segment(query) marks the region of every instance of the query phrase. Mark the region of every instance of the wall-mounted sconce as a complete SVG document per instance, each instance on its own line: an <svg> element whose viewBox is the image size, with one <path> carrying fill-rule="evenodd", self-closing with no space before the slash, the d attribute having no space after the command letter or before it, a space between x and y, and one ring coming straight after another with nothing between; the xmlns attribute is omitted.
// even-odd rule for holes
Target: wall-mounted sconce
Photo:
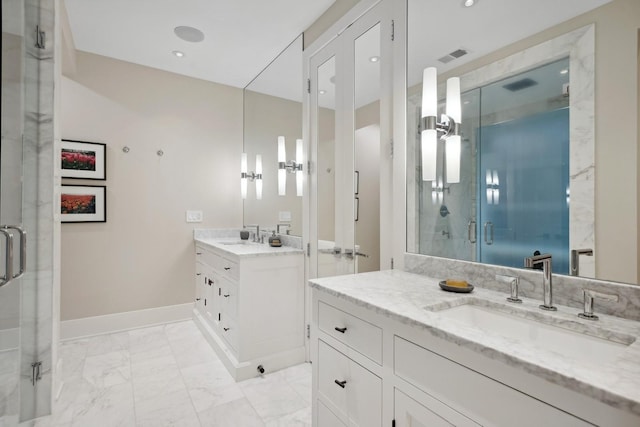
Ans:
<svg viewBox="0 0 640 427"><path fill-rule="evenodd" d="M423 181L436 181L437 149L438 136L446 141L446 183L460 183L460 166L461 144L460 128L461 120L460 79L456 77L447 80L446 106L446 114L442 114L442 122L437 122L437 71L435 67L429 67L424 70L423 76L422 116L421 121L422 177Z"/></svg>
<svg viewBox="0 0 640 427"><path fill-rule="evenodd" d="M499 186L500 185L498 171L496 170L486 170L486 186L487 204L491 205L495 205L499 204L500 191Z"/></svg>
<svg viewBox="0 0 640 427"><path fill-rule="evenodd" d="M246 199L247 195L247 184L248 180L255 181L256 183L256 198L261 201L262 197L262 159L261 155L256 155L256 163L255 172L248 172L247 157L247 153L242 153L241 160L241 193L242 199Z"/></svg>
<svg viewBox="0 0 640 427"><path fill-rule="evenodd" d="M287 172L292 173L296 173L296 190L297 196L303 196L303 154L302 139L296 139L296 160L286 161L285 137L279 135L278 140L278 194L282 196L286 195L286 180Z"/></svg>
<svg viewBox="0 0 640 427"><path fill-rule="evenodd" d="M444 192L450 193L450 187L444 185L442 177L432 181L432 204L442 204L444 201Z"/></svg>

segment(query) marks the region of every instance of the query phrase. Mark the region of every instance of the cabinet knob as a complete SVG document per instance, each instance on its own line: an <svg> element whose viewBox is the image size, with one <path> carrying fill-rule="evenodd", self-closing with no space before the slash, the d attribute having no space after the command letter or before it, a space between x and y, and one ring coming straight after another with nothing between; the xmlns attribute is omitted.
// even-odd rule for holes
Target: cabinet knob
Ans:
<svg viewBox="0 0 640 427"><path fill-rule="evenodd" d="M225 298L227 298L231 295L230 294L227 294L223 295Z"/></svg>
<svg viewBox="0 0 640 427"><path fill-rule="evenodd" d="M346 380L342 381L340 381L336 379L334 382L339 386L344 389L347 382Z"/></svg>
<svg viewBox="0 0 640 427"><path fill-rule="evenodd" d="M200 255L203 253L200 252L196 252L196 255Z"/></svg>
<svg viewBox="0 0 640 427"><path fill-rule="evenodd" d="M224 329L223 327L224 331L227 331L231 328L224 327Z"/></svg>
<svg viewBox="0 0 640 427"><path fill-rule="evenodd" d="M196 298L196 301L200 301L202 299L200 298Z"/></svg>
<svg viewBox="0 0 640 427"><path fill-rule="evenodd" d="M231 267L224 267L224 271L225 270L227 271L231 269Z"/></svg>
<svg viewBox="0 0 640 427"><path fill-rule="evenodd" d="M347 330L347 328L346 327L338 328L340 327L335 327L334 329L339 332L344 334Z"/></svg>
<svg viewBox="0 0 640 427"><path fill-rule="evenodd" d="M196 276L200 276L202 274L200 273L196 273Z"/></svg>

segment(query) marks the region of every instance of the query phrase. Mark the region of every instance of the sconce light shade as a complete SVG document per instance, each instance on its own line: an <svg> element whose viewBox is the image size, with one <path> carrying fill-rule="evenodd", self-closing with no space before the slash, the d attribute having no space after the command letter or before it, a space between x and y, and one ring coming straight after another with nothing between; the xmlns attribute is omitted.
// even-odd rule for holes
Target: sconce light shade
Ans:
<svg viewBox="0 0 640 427"><path fill-rule="evenodd" d="M422 181L433 181L436 179L437 159L437 129L425 129L423 128L421 132L421 149ZM430 67L423 70L422 109L421 114L423 118L428 117L435 117L437 114L437 71L435 67Z"/></svg>
<svg viewBox="0 0 640 427"><path fill-rule="evenodd" d="M286 193L286 161L285 138L282 136L278 136L278 165L279 163L278 172L278 194L283 197Z"/></svg>
<svg viewBox="0 0 640 427"><path fill-rule="evenodd" d="M302 197L303 193L303 171L301 167L300 169L296 170L296 188L297 196ZM296 165L303 165L303 139L296 139Z"/></svg>
<svg viewBox="0 0 640 427"><path fill-rule="evenodd" d="M459 183L460 181L461 146L461 135L455 135L447 138L446 141L446 179L448 183Z"/></svg>
<svg viewBox="0 0 640 427"><path fill-rule="evenodd" d="M247 195L247 154L242 152L241 157L241 195L242 199L246 199Z"/></svg>
<svg viewBox="0 0 640 427"><path fill-rule="evenodd" d="M461 141L461 135L452 135L447 138L446 143L446 179L448 183L460 183ZM460 84L460 79L456 77L447 79L446 108L446 115L457 124L461 124L461 107Z"/></svg>
<svg viewBox="0 0 640 427"><path fill-rule="evenodd" d="M257 156L256 154L256 172L255 170L256 178L256 199L261 200L262 198L262 190L263 186L262 175L262 156L258 154Z"/></svg>

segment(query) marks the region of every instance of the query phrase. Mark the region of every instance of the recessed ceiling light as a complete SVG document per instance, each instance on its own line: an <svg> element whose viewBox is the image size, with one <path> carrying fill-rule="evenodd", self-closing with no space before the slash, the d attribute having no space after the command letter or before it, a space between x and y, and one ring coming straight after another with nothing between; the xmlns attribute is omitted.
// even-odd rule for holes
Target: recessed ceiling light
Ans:
<svg viewBox="0 0 640 427"><path fill-rule="evenodd" d="M373 62L374 63L379 61L380 60L379 56L373 56L369 58L370 62Z"/></svg>
<svg viewBox="0 0 640 427"><path fill-rule="evenodd" d="M464 6L467 7L471 7L475 4L475 0L465 0L464 2Z"/></svg>
<svg viewBox="0 0 640 427"><path fill-rule="evenodd" d="M321 90L320 89L319 94L322 95L326 94L326 90Z"/></svg>
<svg viewBox="0 0 640 427"><path fill-rule="evenodd" d="M180 58L184 57L186 55L182 52L177 50L173 50L175 51L172 51L172 54L177 57Z"/></svg>
<svg viewBox="0 0 640 427"><path fill-rule="evenodd" d="M204 40L204 35L201 31L196 28L187 26L179 26L174 28L174 32L176 36L185 41L192 42L200 42Z"/></svg>
<svg viewBox="0 0 640 427"><path fill-rule="evenodd" d="M564 69L560 71L560 74L564 74L563 75L568 73L569 71L568 69Z"/></svg>

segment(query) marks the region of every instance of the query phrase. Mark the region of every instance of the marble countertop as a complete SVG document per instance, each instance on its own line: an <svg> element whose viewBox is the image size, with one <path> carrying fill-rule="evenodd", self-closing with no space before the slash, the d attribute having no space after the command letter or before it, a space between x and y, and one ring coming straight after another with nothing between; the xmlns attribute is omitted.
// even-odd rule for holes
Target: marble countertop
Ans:
<svg viewBox="0 0 640 427"><path fill-rule="evenodd" d="M310 281L311 287L368 309L404 324L428 330L431 334L464 347L605 403L618 409L640 415L640 322L604 315L597 322L577 318L578 309L559 305L557 312L546 312L538 308L541 301L523 298L523 304L513 304L506 301L507 293L476 287L471 294L450 293L441 290L437 283L441 280L397 270L385 271L316 279ZM609 360L579 360L573 356L542 349L524 339L518 340L457 321L447 320L438 311L464 304L470 304L558 326L608 340L626 343L633 342Z"/></svg>
<svg viewBox="0 0 640 427"><path fill-rule="evenodd" d="M263 256L269 256L303 254L303 250L288 246L272 247L267 243L258 243L250 241L243 241L236 237L196 237L194 242L203 244L215 249L239 258Z"/></svg>

